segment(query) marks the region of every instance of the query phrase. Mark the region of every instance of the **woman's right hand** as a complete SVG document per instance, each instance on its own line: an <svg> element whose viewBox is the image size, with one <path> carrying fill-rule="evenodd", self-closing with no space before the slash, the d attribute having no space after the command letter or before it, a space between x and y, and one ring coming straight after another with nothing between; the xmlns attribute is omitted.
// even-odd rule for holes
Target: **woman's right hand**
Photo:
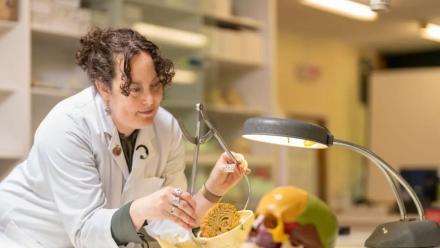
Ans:
<svg viewBox="0 0 440 248"><path fill-rule="evenodd" d="M137 230L139 230L145 220L162 219L167 219L175 222L184 228L190 230L196 226L196 204L191 195L187 192L181 192L180 197L175 187L165 187L147 196L138 199L133 202L130 209L130 215ZM179 204L176 204L177 197L179 200Z"/></svg>

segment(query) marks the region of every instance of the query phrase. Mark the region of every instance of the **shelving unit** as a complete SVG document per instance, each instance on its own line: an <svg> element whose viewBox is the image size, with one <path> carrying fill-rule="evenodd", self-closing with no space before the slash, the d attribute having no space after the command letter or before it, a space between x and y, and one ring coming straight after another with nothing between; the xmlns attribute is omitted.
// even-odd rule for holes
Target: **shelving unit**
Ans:
<svg viewBox="0 0 440 248"><path fill-rule="evenodd" d="M53 97L60 98L60 99L68 97L80 91L80 90L56 88L50 87L36 86L32 86L31 91L32 95L40 96L45 97Z"/></svg>
<svg viewBox="0 0 440 248"><path fill-rule="evenodd" d="M146 6L151 8L155 8L155 11L178 12L174 14L181 14L194 16L195 15L200 15L202 14L200 10L200 8L197 8L198 4L197 3L191 4L193 5L187 4L186 5L187 1L181 1L181 4L175 4L179 2L174 1L174 2L167 1L145 0L125 0L125 3L143 5L141 6Z"/></svg>
<svg viewBox="0 0 440 248"><path fill-rule="evenodd" d="M0 33L7 31L11 29L16 25L17 25L17 22L15 21L10 21L0 20Z"/></svg>
<svg viewBox="0 0 440 248"><path fill-rule="evenodd" d="M162 107L166 108L167 109L175 109L184 111L185 110L190 111L194 111L195 109L195 104L184 102L180 102L164 99L166 100L162 103Z"/></svg>
<svg viewBox="0 0 440 248"><path fill-rule="evenodd" d="M34 36L35 35L53 36L58 37L72 39L78 40L81 36L83 34L74 31L63 29L59 29L59 30L52 28L48 28L48 27L32 23L31 28Z"/></svg>
<svg viewBox="0 0 440 248"><path fill-rule="evenodd" d="M273 95L274 70L271 66L273 47L273 1L263 0L248 0L232 1L239 16L229 16L203 13L196 5L191 11L174 5L167 5L165 1L151 1L129 0L128 3L150 7L149 12L144 10L144 14L156 11L164 11L163 18L144 20L158 25L169 25L174 28L176 20L182 20L187 23L190 15L195 20L204 22L203 31L205 27L224 28L230 28L235 31L244 30L261 38L261 59L257 60L245 59L239 56L231 57L223 53L211 53L210 47L216 38L207 34L209 43L203 54L199 54L203 61L203 84L200 89L193 85L177 86L178 90L167 92L163 106L184 122L189 132L193 132L196 119L194 106L198 102L202 102L206 106L208 117L231 147L240 138L242 124L247 118L266 114L271 115L274 110ZM256 183L269 180L266 178L260 179L261 174L268 175L272 180L277 181L277 160L273 146L250 143L250 153L245 155L251 168L257 169L261 172L250 176L250 180ZM244 104L239 106L223 105L208 101L206 93L213 89L233 89L239 92ZM219 157L223 150L201 151L198 162L199 167L197 183L203 182L206 178L208 173ZM242 196L245 189L242 184L227 202L242 204L238 197ZM187 153L185 159L187 166L187 175L189 175L193 157L191 148ZM257 190L249 207L254 207L262 192ZM175 55L181 52L176 48L172 49L165 47L165 51ZM190 26L183 24L183 29L195 31ZM178 56L174 56L175 62L179 60ZM167 18L175 21L162 20ZM192 56L185 53L183 56ZM159 44L161 48L165 46Z"/></svg>
<svg viewBox="0 0 440 248"><path fill-rule="evenodd" d="M0 75L0 115L4 117L0 123L0 136L2 140L0 144L0 178L10 170L16 162L24 157L28 151L30 142L30 99L29 95L30 69L30 54L29 45L30 41L29 28L29 17L27 10L29 10L29 0L22 0L18 6L18 15L16 21L0 20L0 67L4 69Z"/></svg>
<svg viewBox="0 0 440 248"><path fill-rule="evenodd" d="M205 20L209 23L213 23L222 25L226 25L245 28L256 30L261 29L261 22L258 21L252 18L240 16L224 16L212 14L209 14L205 13L204 16Z"/></svg>
<svg viewBox="0 0 440 248"><path fill-rule="evenodd" d="M79 39L83 34L71 29L63 29L39 23L35 23L31 21L30 29L31 37L32 71L30 94L31 102L31 132L34 133L40 123L50 110L60 101L78 92L89 85L86 77L79 67L75 63L75 53L79 43Z"/></svg>
<svg viewBox="0 0 440 248"><path fill-rule="evenodd" d="M234 115L253 116L257 116L261 115L261 111L259 110L246 107L234 106L220 106L208 105L207 107L207 111L214 114Z"/></svg>
<svg viewBox="0 0 440 248"><path fill-rule="evenodd" d="M273 17L270 11L274 3L270 0L248 0L232 1L237 15L221 15L205 13L200 5L203 1L197 0L167 1L145 0L112 0L110 1L91 1L93 10L106 11L112 26L123 27L130 27L138 21L177 30L181 30L204 35L204 27L230 28L252 32L262 39L262 61L244 60L211 54L207 50L213 41L211 37L207 37L207 45L193 49L173 43L152 40L159 45L164 56L174 61L176 70L185 70L191 73L194 82L183 84L174 83L172 87L166 90L163 106L183 122L190 132L194 132L196 119L195 104L199 102L204 103L207 107L209 117L230 145L240 136L240 129L245 119L249 117L272 113L273 69L269 66L273 52L272 41ZM54 105L63 99L74 94L89 84L86 76L75 63L74 56L82 33L68 29L51 28L29 21L31 14L29 0L21 0L20 5L20 19L16 22L0 22L0 33L4 32L0 38L0 66L11 69L10 74L0 75L0 114L11 117L11 122L0 124L0 130L4 130L3 138L8 141L0 146L0 159L18 159L26 155L35 130L43 118ZM250 166L271 171L276 170L276 158L270 148L252 144L250 151L246 156ZM237 89L245 104L238 106L224 106L208 101L205 93L216 87ZM201 154L199 162L201 166L208 169L215 163L222 151L218 150L205 154ZM187 164L192 164L192 152L188 152L185 159ZM7 58L18 57L24 59L10 62ZM133 7L127 12L126 7Z"/></svg>
<svg viewBox="0 0 440 248"><path fill-rule="evenodd" d="M17 89L18 88L9 84L4 84L6 85L0 85L0 94L10 94L14 93Z"/></svg>
<svg viewBox="0 0 440 248"><path fill-rule="evenodd" d="M244 71L255 70L260 68L264 66L265 65L261 62L254 62L248 61L241 59L233 59L216 55L211 55L207 54L206 58L209 63L215 63L217 67L221 69L222 70L227 70Z"/></svg>
<svg viewBox="0 0 440 248"><path fill-rule="evenodd" d="M222 106L206 105L206 110L208 114L219 115L234 115L249 116L247 117L254 116L258 116L262 114L262 111L259 110L246 107L226 106ZM176 102L165 102L161 105L165 108L170 110L185 111L195 111L195 104L189 104L184 102L180 103Z"/></svg>

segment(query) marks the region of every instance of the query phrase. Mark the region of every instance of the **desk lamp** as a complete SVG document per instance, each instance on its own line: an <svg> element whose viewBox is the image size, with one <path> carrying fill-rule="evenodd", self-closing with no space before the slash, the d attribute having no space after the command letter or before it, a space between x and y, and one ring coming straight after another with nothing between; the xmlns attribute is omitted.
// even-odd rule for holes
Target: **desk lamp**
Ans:
<svg viewBox="0 0 440 248"><path fill-rule="evenodd" d="M398 204L400 215L400 220L392 222L381 224L377 227L365 242L366 247L382 248L397 247L435 247L440 245L440 228L436 222L430 221L424 219L424 211L419 199L414 191L411 187L393 168L377 155L367 149L352 143L335 139L328 129L314 124L296 120L262 117L255 117L247 120L244 124L243 133L243 137L251 140L274 144L305 148L318 149L324 149L333 145L348 148L364 156L373 162L383 173L389 183ZM418 214L418 219L412 219L407 217L405 207L397 186L399 183L407 192L416 206Z"/></svg>

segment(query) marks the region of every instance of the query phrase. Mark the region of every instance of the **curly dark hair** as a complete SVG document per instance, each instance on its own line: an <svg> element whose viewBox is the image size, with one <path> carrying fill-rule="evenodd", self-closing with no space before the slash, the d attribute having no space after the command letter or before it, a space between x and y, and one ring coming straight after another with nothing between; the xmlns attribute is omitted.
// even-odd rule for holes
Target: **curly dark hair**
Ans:
<svg viewBox="0 0 440 248"><path fill-rule="evenodd" d="M130 59L134 56L141 52L147 52L152 58L156 73L160 82L164 86L169 85L175 73L173 63L168 59L162 57L159 48L153 43L139 33L133 30L125 28L119 29L107 29L105 30L95 27L88 32L87 34L80 38L80 47L76 54L76 62L87 74L92 83L99 80L111 88L112 79L115 77L115 54L122 54L124 60L122 77L123 83L120 87L121 93L127 96L130 94L129 89L131 82L131 72Z"/></svg>

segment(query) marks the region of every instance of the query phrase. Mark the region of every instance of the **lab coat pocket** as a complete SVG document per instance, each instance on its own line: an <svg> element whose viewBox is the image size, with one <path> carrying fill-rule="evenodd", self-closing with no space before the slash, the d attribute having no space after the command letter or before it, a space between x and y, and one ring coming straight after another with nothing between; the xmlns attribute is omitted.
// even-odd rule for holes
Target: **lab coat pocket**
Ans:
<svg viewBox="0 0 440 248"><path fill-rule="evenodd" d="M6 226L4 231L4 235L12 242L14 242L14 246L12 247L29 247L42 248L43 246L38 243L38 242L31 238L23 231L16 225L14 221L10 221Z"/></svg>
<svg viewBox="0 0 440 248"><path fill-rule="evenodd" d="M162 187L163 184L165 179L164 178L156 177L151 177L147 178L139 179L136 183L129 185L125 191L124 190L122 198L123 200L123 204L125 204L131 201L150 194L158 190Z"/></svg>

